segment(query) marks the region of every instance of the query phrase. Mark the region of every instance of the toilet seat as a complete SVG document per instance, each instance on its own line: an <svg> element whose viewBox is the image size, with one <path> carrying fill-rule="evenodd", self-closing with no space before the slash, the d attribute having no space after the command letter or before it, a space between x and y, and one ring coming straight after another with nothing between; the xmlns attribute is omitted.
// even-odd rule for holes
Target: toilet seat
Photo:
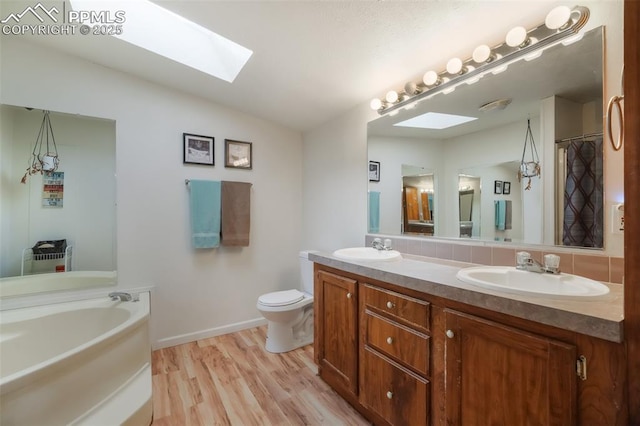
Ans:
<svg viewBox="0 0 640 426"><path fill-rule="evenodd" d="M296 289L280 291L265 294L259 297L258 301L261 305L266 306L274 307L290 305L296 303L300 301L304 298L304 293Z"/></svg>

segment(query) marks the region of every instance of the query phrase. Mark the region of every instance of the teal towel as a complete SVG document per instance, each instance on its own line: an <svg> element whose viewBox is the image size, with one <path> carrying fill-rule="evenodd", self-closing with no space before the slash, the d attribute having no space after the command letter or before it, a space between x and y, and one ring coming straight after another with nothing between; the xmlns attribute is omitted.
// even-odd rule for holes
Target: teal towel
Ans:
<svg viewBox="0 0 640 426"><path fill-rule="evenodd" d="M193 248L214 248L219 247L220 241L221 207L221 184L219 181L197 180L191 180L189 184L190 186L190 200L192 239Z"/></svg>
<svg viewBox="0 0 640 426"><path fill-rule="evenodd" d="M495 214L495 225L496 229L501 230L506 230L506 200L494 200Z"/></svg>
<svg viewBox="0 0 640 426"><path fill-rule="evenodd" d="M369 217L368 232L373 233L379 233L380 211L380 192L370 191L369 194L369 203L368 207Z"/></svg>

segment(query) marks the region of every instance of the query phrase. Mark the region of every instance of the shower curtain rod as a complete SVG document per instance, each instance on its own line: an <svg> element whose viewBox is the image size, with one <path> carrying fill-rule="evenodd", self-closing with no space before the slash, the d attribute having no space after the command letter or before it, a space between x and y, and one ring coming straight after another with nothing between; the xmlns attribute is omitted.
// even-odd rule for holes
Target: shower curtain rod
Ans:
<svg viewBox="0 0 640 426"><path fill-rule="evenodd" d="M583 134L583 135L557 140L556 139L555 143L559 143L572 141L586 139L595 137L599 137L603 136L603 132L594 132L596 133Z"/></svg>

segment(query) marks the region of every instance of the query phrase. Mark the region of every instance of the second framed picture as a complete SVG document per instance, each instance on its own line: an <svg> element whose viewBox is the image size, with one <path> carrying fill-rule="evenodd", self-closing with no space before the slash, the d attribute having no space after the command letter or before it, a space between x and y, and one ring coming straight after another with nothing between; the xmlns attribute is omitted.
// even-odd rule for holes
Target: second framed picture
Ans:
<svg viewBox="0 0 640 426"><path fill-rule="evenodd" d="M496 181L498 180L494 181L494 194L501 194L503 193L502 188L503 181Z"/></svg>
<svg viewBox="0 0 640 426"><path fill-rule="evenodd" d="M252 169L252 144L253 143L226 139L225 142L225 167L244 169Z"/></svg>
<svg viewBox="0 0 640 426"><path fill-rule="evenodd" d="M369 161L369 181L375 182L379 182L380 180L380 162L374 161Z"/></svg>
<svg viewBox="0 0 640 426"><path fill-rule="evenodd" d="M501 192L505 195L509 195L510 193L511 183L507 181L504 181L503 184L503 192Z"/></svg>

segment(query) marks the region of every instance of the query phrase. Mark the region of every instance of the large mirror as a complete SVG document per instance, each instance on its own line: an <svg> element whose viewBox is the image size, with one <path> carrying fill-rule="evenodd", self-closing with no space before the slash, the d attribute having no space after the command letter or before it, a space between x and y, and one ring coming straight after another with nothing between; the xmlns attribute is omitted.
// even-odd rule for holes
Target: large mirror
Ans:
<svg viewBox="0 0 640 426"><path fill-rule="evenodd" d="M433 236L470 238L537 244L555 244L602 248L603 221L602 176L603 78L603 27L584 32L580 40L567 45L559 44L548 49L539 57L510 64L505 71L485 75L476 83L458 85L453 92L423 99L413 107L386 114L368 124L368 160L380 162L386 173L379 182L369 182L369 190L380 193L379 232L385 234L428 234L406 224L405 165L410 164L419 169L428 170L435 184L432 191L438 196L433 208ZM573 158L581 157L584 150L593 158L593 166L601 174L588 183L595 195L585 203L595 206L597 211L579 216L570 204L579 202L571 198L581 177L573 178L567 168L567 144L580 151ZM442 129L407 127L399 124L428 112L473 117L472 121ZM530 182L526 177L521 183L518 178L528 124L542 165L542 179L535 177ZM590 234L600 234L600 238L588 239L573 230L575 221L586 221L589 215ZM555 223L556 236L547 242L542 223ZM542 189L545 181L552 182L547 189ZM525 161L531 158L528 146Z"/></svg>
<svg viewBox="0 0 640 426"><path fill-rule="evenodd" d="M54 175L28 175L25 183L20 182L27 168L43 121L43 110L0 104L0 142L1 172L0 227L2 237L0 241L0 278L42 273L73 271L116 271L115 199L116 195L115 168L115 149L116 131L115 122L111 120L54 112L49 112L53 137L49 142L52 147L54 138L59 158L59 166ZM33 255L33 248L40 242L46 242L38 252ZM57 187L54 193L50 188L53 183ZM52 196L56 197L55 203L50 200Z"/></svg>

